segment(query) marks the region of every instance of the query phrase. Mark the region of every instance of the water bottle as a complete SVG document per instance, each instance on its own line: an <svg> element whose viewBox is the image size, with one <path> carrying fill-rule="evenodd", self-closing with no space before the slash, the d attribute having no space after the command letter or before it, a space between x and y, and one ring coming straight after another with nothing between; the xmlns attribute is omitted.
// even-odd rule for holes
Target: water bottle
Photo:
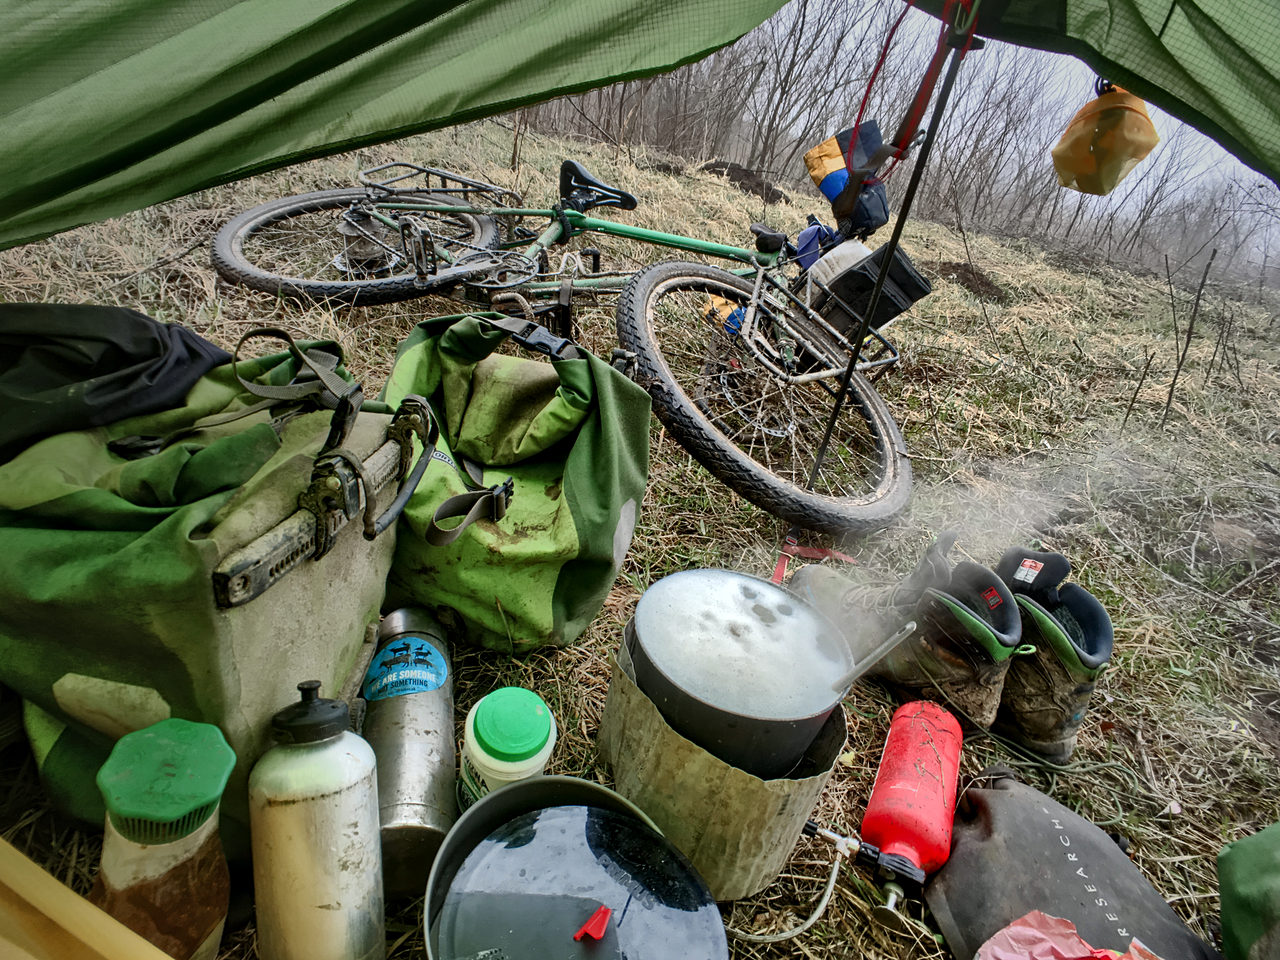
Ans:
<svg viewBox="0 0 1280 960"><path fill-rule="evenodd" d="M229 902L229 874L218 830L218 803L237 758L216 726L173 718L121 737L98 773L97 782L107 808L100 871L87 899L177 960L213 960L217 956Z"/></svg>
<svg viewBox="0 0 1280 960"><path fill-rule="evenodd" d="M390 612L379 628L379 647L366 674L362 692L367 702L363 734L376 756L384 890L388 897L422 896L438 848L457 817L454 783L456 762L452 681L445 628L423 608L411 607Z"/></svg>
<svg viewBox="0 0 1280 960"><path fill-rule="evenodd" d="M517 687L503 687L485 696L469 712L465 722L465 732L457 790L459 807L464 810L489 793L524 779L543 775L558 738L554 716L545 702L533 691Z"/></svg>
<svg viewBox="0 0 1280 960"><path fill-rule="evenodd" d="M365 740L348 731L349 709L343 701L319 698L320 681L300 682L301 701L275 714L270 725L276 743L255 765L249 779L249 809L257 917L258 952L262 960L381 960L385 955L384 910L375 756Z"/></svg>

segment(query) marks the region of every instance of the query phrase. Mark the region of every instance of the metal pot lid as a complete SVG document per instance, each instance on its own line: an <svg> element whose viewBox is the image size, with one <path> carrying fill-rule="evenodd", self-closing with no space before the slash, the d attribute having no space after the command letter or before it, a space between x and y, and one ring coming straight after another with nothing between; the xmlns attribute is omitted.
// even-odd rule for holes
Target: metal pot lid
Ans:
<svg viewBox="0 0 1280 960"><path fill-rule="evenodd" d="M824 615L786 590L767 581L733 571L704 569L679 572L655 583L640 598L633 621L635 637L653 664L681 690L719 709L751 717L776 720L803 719L829 710L845 692L832 687L853 669L853 657L843 636Z"/></svg>
<svg viewBox="0 0 1280 960"><path fill-rule="evenodd" d="M708 888L684 856L657 832L633 817L596 807L562 806L534 810L508 821L486 837L467 856L450 885L440 913L438 951L441 960L467 960L478 957L512 960L573 960L577 958L643 960L727 960L729 953L722 919Z"/></svg>

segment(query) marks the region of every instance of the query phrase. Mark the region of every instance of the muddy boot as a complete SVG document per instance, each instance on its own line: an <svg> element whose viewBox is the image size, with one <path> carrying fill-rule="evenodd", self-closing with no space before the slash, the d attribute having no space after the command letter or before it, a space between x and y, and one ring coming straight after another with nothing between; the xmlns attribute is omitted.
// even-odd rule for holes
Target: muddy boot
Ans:
<svg viewBox="0 0 1280 960"><path fill-rule="evenodd" d="M1012 591L1021 614L1024 638L1037 647L1035 655L1016 659L1007 677L995 730L1055 763L1066 763L1075 748L1078 732L1097 682L1110 660L1114 644L1111 620L1102 604L1080 585L1063 582L1070 573L1070 563L1062 554L1032 551L1017 547L1007 550L995 569Z"/></svg>
<svg viewBox="0 0 1280 960"><path fill-rule="evenodd" d="M957 536L951 531L939 537L912 574L897 585L854 584L822 567L804 567L791 579L791 590L818 606L844 631L857 659L887 637L907 631L901 642L871 666L867 675L881 679L903 699L928 699L944 704L972 726L988 727L995 717L1011 656L1021 651L1021 625L1013 598L1005 584L989 569L967 561L952 566L946 557Z"/></svg>

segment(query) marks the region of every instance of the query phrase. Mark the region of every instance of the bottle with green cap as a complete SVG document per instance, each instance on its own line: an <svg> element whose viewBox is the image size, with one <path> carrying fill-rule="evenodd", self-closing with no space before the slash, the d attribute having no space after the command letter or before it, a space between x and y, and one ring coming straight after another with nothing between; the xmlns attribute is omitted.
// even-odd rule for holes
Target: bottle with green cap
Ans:
<svg viewBox="0 0 1280 960"><path fill-rule="evenodd" d="M485 795L511 783L543 774L556 742L557 728L551 710L537 694L519 687L503 687L485 696L469 711L465 723L465 737L461 755L461 768L458 785L459 807L464 810Z"/></svg>
<svg viewBox="0 0 1280 960"><path fill-rule="evenodd" d="M219 729L212 725L171 718L120 738L96 777L107 809L100 871L88 899L177 960L213 960L217 955L229 900L229 875L218 831L218 803L237 759Z"/></svg>

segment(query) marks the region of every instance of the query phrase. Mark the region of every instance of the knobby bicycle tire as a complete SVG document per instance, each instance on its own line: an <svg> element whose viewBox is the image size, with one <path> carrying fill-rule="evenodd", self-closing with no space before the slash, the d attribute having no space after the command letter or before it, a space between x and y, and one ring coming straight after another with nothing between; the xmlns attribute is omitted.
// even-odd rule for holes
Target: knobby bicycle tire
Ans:
<svg viewBox="0 0 1280 960"><path fill-rule="evenodd" d="M622 293L617 312L618 341L637 354L639 379L650 386L656 413L675 438L711 473L750 502L796 525L834 535L863 534L883 528L903 511L910 493L911 468L903 438L886 403L862 374L855 374L814 491L804 489L831 410L838 377L792 385L770 373L747 347L740 333L745 307L750 301L754 283L716 267L688 262L669 262L647 267L635 275ZM824 369L847 362L847 353L797 311L776 303L759 313L757 343L790 357L794 369ZM790 329L803 331L803 342L769 319L785 309Z"/></svg>
<svg viewBox="0 0 1280 960"><path fill-rule="evenodd" d="M365 189L341 189L315 192L282 198L245 211L227 223L215 236L212 251L213 266L226 280L282 297L316 301L334 301L358 305L384 304L415 298L431 292L431 285L418 286L414 271L403 261L392 266L385 276L343 280L344 271L334 262L343 252L345 239L336 229L353 202L367 197ZM426 214L441 231L438 241L462 254L473 249L491 250L499 246L498 222L481 214ZM417 201L456 205L457 197L444 193L421 191L411 196ZM399 236L379 225L387 233L383 240L391 247L399 247Z"/></svg>

